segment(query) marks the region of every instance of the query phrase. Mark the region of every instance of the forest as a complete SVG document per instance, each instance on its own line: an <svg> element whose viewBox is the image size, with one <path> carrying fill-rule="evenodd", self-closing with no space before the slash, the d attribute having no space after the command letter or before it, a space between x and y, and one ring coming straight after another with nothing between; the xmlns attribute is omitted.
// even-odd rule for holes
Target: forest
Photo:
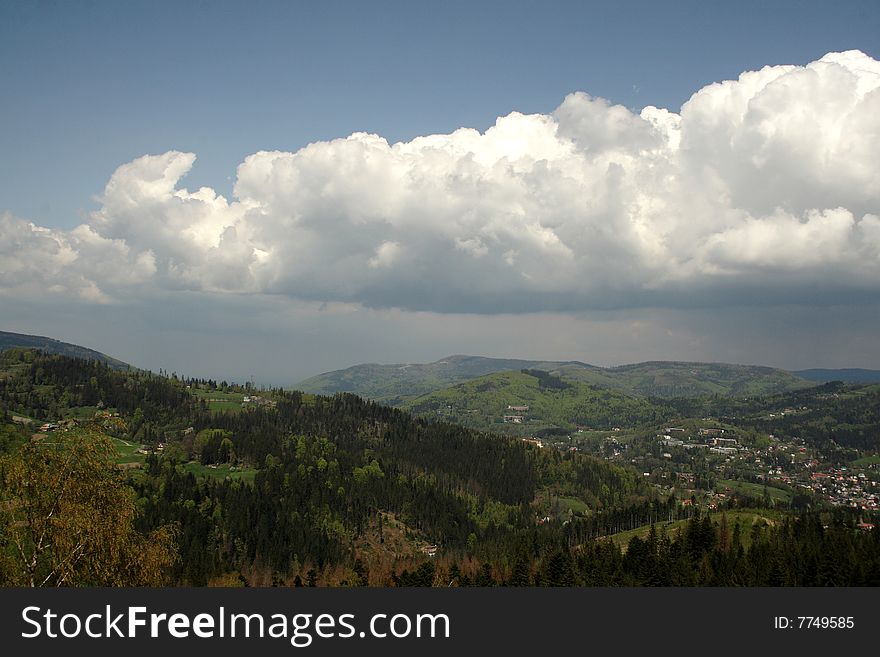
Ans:
<svg viewBox="0 0 880 657"><path fill-rule="evenodd" d="M865 531L864 515L852 509L788 511L747 523L727 517L761 502L741 495L713 512L662 494L645 482L639 472L578 452L539 447L529 442L424 419L344 393L326 396L112 368L100 362L14 349L0 355L0 581L5 585L123 585L158 584L196 586L547 586L656 585L662 586L873 585L880 583L880 531ZM113 544L115 554L139 554L128 570L95 568ZM861 398L849 411L854 428L878 406ZM647 530L621 546L612 535L642 527ZM857 429L843 428L838 435L857 442ZM128 446L133 450L127 462L119 452Z"/></svg>

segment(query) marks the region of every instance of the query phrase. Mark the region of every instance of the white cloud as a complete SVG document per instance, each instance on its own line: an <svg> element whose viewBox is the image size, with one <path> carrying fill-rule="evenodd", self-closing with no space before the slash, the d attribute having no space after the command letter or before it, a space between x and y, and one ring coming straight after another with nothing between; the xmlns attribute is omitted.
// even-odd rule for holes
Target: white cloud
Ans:
<svg viewBox="0 0 880 657"><path fill-rule="evenodd" d="M146 282L155 274L155 263L151 250L134 253L124 241L101 236L89 226L81 225L69 232L50 230L5 213L0 215L0 296L24 297L38 300L48 295L52 299L76 298L88 302L105 303L111 301L113 295Z"/></svg>
<svg viewBox="0 0 880 657"><path fill-rule="evenodd" d="M848 256L853 255L854 228L855 222L851 213L844 209L839 208L823 212L809 211L804 222L792 215L781 213L761 219L748 218L734 227L713 235L707 240L704 255L706 261L732 273L756 268L798 270L820 267L827 264L843 264Z"/></svg>
<svg viewBox="0 0 880 657"><path fill-rule="evenodd" d="M783 298L793 291L806 294L821 280L827 289L880 290L880 73L880 63L859 52L832 53L806 66L773 66L698 90L678 113L650 106L637 113L583 93L570 94L551 115L508 114L483 133L468 128L391 145L380 136L361 133L310 145L294 153L262 151L249 156L239 165L232 202L207 187L191 192L180 185L195 160L194 154L174 152L140 158L116 170L87 223L68 233L37 227L5 214L0 220L0 294L13 295L65 294L100 302L131 296L133 288L275 294L304 299L445 312L522 312L707 302L733 290L740 302L753 290Z"/></svg>

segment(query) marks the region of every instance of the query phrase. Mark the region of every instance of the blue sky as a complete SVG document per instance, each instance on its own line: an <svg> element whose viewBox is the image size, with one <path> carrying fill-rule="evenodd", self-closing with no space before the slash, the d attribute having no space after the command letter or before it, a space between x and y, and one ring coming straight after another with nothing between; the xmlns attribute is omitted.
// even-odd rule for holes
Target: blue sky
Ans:
<svg viewBox="0 0 880 657"><path fill-rule="evenodd" d="M0 3L0 279L1 329L46 335L96 348L141 367L284 384L358 362L426 362L454 353L584 361L604 365L662 359L743 362L787 367L880 367L876 337L880 294L880 2L861 2L439 2L9 2Z"/></svg>
<svg viewBox="0 0 880 657"><path fill-rule="evenodd" d="M0 205L11 212L49 226L73 227L117 166L139 156L173 149L196 152L199 159L185 181L190 188L208 184L228 196L236 167L247 154L263 149L295 150L311 142L363 131L379 133L392 142L467 126L483 130L508 111L551 112L569 92L581 90L636 109L650 104L676 111L699 87L771 64L805 64L831 51L858 49L876 58L880 52L880 2L759 2L411 2L26 2L14 0L0 4L0 86L3 90L4 119L0 125Z"/></svg>

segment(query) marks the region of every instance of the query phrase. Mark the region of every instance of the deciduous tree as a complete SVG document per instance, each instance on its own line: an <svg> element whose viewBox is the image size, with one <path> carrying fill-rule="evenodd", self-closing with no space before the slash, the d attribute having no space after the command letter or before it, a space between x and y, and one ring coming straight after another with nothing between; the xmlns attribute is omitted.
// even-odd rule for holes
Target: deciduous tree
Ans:
<svg viewBox="0 0 880 657"><path fill-rule="evenodd" d="M145 536L134 530L136 508L132 489L126 485L113 465L114 449L108 438L96 430L78 429L39 441L30 442L0 461L0 555L0 578L8 585L39 586L139 586L164 584L176 555L173 526L165 525Z"/></svg>

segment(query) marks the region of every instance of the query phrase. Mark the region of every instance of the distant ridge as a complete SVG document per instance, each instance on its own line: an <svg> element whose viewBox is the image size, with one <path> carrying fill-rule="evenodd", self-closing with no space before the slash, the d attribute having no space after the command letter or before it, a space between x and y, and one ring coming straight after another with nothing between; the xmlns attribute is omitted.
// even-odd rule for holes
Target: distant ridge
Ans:
<svg viewBox="0 0 880 657"><path fill-rule="evenodd" d="M658 361L604 368L577 361L540 361L455 355L427 364L359 365L319 375L301 382L295 386L303 391L321 394L349 392L386 404L401 406L419 397L479 377L506 371L542 370L569 381L574 381L596 387L617 390L639 397L691 397L716 394L743 396L774 394L810 387L815 383L783 370L767 367L717 363L699 363Z"/></svg>
<svg viewBox="0 0 880 657"><path fill-rule="evenodd" d="M96 360L106 364L114 369L123 370L132 368L129 364L91 349L47 337L0 331L0 351L16 348L31 349L38 349L50 354L90 360Z"/></svg>
<svg viewBox="0 0 880 657"><path fill-rule="evenodd" d="M819 383L824 383L832 381L841 381L845 383L853 383L857 384L866 383L880 383L880 370L874 370L859 368L825 369L818 368L810 369L794 371L792 373L802 378Z"/></svg>
<svg viewBox="0 0 880 657"><path fill-rule="evenodd" d="M554 370L563 365L570 365L582 368L600 369L583 363L490 358L464 355L452 355L429 364L364 364L322 374L299 382L295 387L307 392L332 395L338 392L350 392L369 399L392 405L399 405L422 395L478 377L503 371L526 369Z"/></svg>

